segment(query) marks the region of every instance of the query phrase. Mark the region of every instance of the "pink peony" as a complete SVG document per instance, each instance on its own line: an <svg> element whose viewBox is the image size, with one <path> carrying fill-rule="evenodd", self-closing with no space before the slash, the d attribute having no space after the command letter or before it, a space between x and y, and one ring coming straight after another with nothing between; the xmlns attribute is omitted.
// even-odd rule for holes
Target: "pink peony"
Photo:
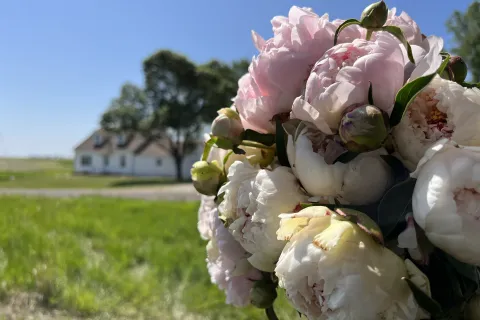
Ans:
<svg viewBox="0 0 480 320"><path fill-rule="evenodd" d="M216 211L216 221L213 236L207 246L207 266L212 282L225 292L226 296L226 303L241 307L248 305L250 302L250 291L256 281L262 278L261 272L251 266L247 259L250 255L242 247L233 237L223 224L218 217L218 211Z"/></svg>
<svg viewBox="0 0 480 320"><path fill-rule="evenodd" d="M366 37L366 29L363 28L358 25L351 25L341 31L337 39L337 44L348 43L352 42L356 39L365 39ZM343 23L346 21L341 19L337 19L333 21L332 22L336 29Z"/></svg>
<svg viewBox="0 0 480 320"><path fill-rule="evenodd" d="M412 45L416 45L420 46L423 40L422 35L418 26L416 22L406 13L402 11L400 15L397 16L396 13L397 12L396 8L392 8L388 13L388 17L385 26L395 26L400 28L408 42ZM375 41L380 34L387 33L382 31L378 31L373 33L371 40Z"/></svg>
<svg viewBox="0 0 480 320"><path fill-rule="evenodd" d="M404 35L408 42L412 45L421 45L422 41L422 35L419 28L417 24L407 13L402 11L398 17L396 14L396 8L391 8L393 9L389 10L387 21L385 25L388 26L397 26L403 31Z"/></svg>
<svg viewBox="0 0 480 320"><path fill-rule="evenodd" d="M291 117L314 123L318 129L327 134L332 134L337 131L343 111L349 106L368 103L368 91L370 83L372 83L374 104L379 108L390 114L393 107L396 93L404 84L404 59L400 42L389 34L383 33L378 36L376 41L368 41L360 39L355 40L351 43L340 44L328 50L325 54L315 65L307 81L304 97L298 97L294 103Z"/></svg>
<svg viewBox="0 0 480 320"><path fill-rule="evenodd" d="M240 115L245 129L252 129L263 133L276 131L271 120L276 114L290 112L293 101L301 92L313 64L332 46L336 26L328 20L328 14L320 17L307 8L301 8L293 6L290 10L288 17L279 16L272 18L274 37L265 41L258 33L252 32L253 42L260 52L258 56L254 57L249 68L249 73L240 79L237 97L233 100Z"/></svg>

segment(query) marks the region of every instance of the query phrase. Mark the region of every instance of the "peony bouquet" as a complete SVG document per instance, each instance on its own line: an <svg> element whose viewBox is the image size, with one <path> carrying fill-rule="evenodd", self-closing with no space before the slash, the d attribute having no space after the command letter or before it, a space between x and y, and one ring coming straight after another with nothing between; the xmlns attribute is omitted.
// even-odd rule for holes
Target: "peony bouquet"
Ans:
<svg viewBox="0 0 480 320"><path fill-rule="evenodd" d="M461 58L444 51L442 38L422 34L417 24L405 13L398 14L381 1L367 7L358 19L330 21L327 14L320 16L308 8L292 7L287 17L277 16L272 19L274 36L267 41L253 31L253 41L259 52L253 59L247 74L240 79L238 91L231 108L220 109L207 138L202 159L193 165L191 172L194 186L202 195L198 226L202 238L207 240L207 266L212 282L226 293L226 303L241 307L251 304L264 309L269 319L278 319L272 306L279 290L284 290L287 298L300 315L310 319L336 319L341 320L480 319L480 91L477 84L466 83L467 67Z"/></svg>

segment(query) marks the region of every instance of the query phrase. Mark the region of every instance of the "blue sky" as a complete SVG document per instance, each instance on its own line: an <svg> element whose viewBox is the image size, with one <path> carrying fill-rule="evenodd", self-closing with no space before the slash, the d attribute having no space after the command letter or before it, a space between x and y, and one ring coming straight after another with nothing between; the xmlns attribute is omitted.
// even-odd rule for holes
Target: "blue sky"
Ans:
<svg viewBox="0 0 480 320"><path fill-rule="evenodd" d="M0 156L56 155L61 156L71 156L73 147L89 134L97 126L100 115L107 107L111 99L117 95L120 87L126 80L142 85L141 61L158 49L168 48L183 53L199 64L214 57L226 61L244 57L251 58L256 52L250 37L250 30L254 29L267 39L271 36L270 19L276 15L287 15L289 8L293 5L312 7L317 14L330 13L331 18L358 18L365 6L373 1L360 0L222 0L69 0L4 0L0 12L0 137ZM387 5L407 12L418 22L423 33L443 36L449 44L445 23L453 10L465 10L471 2L467 0L446 1L420 0L387 0Z"/></svg>

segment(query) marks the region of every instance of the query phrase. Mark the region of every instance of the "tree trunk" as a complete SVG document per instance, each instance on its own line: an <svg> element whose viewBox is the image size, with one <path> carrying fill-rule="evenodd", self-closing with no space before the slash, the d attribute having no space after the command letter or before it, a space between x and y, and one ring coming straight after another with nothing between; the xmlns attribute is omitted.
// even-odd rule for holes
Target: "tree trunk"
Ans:
<svg viewBox="0 0 480 320"><path fill-rule="evenodd" d="M176 171L176 178L179 182L183 180L183 176L182 167L183 158L184 157L178 156L173 159L175 159Z"/></svg>

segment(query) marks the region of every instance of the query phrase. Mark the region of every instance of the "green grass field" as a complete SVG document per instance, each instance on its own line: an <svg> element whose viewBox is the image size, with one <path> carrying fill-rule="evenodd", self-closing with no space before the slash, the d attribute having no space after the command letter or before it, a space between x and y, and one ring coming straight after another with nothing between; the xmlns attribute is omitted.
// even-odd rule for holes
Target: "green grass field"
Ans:
<svg viewBox="0 0 480 320"><path fill-rule="evenodd" d="M151 186L169 184L176 182L172 179L160 178L143 178L135 177L75 175L72 173L73 167L72 161L63 159L58 160L54 159L26 159L0 158L0 188L4 187L17 188L111 188L141 186Z"/></svg>
<svg viewBox="0 0 480 320"><path fill-rule="evenodd" d="M224 294L211 284L205 263L205 242L200 239L196 228L198 203L150 202L92 197L75 199L49 199L14 197L1 197L0 205L0 298L5 299L15 292L35 292L43 295L42 305L46 308L66 310L72 315L87 316L106 316L112 319L265 319L262 310L251 308L239 309L224 305ZM286 304L282 296L276 306L280 319L292 319L297 316L294 310Z"/></svg>

